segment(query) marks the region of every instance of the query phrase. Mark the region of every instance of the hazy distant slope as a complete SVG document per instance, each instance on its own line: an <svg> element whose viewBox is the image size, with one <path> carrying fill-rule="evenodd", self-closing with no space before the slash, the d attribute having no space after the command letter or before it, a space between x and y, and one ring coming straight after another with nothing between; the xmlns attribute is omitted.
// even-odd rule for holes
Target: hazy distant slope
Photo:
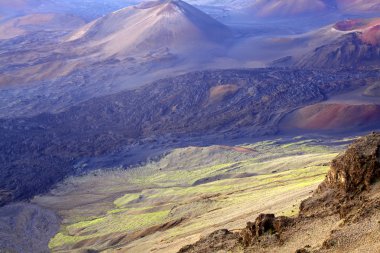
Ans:
<svg viewBox="0 0 380 253"><path fill-rule="evenodd" d="M16 0L12 1L6 0L0 0L0 21L2 21L14 16L23 15L27 12L31 12L36 8L40 6L42 1L38 0ZM47 3L50 0L46 0Z"/></svg>
<svg viewBox="0 0 380 253"><path fill-rule="evenodd" d="M71 15L51 13L37 13L35 14L29 14L24 16L12 18L0 24L0 39L8 39L27 34L27 33L41 31L71 31L79 27L84 24L84 21L78 17Z"/></svg>
<svg viewBox="0 0 380 253"><path fill-rule="evenodd" d="M357 14L362 14L375 13L380 11L380 2L377 0L224 0L220 1L212 0L188 0L192 4L196 4L202 6L217 6L225 8L231 11L237 11L241 13L248 13L256 18L293 18L301 16L308 16L313 15L315 16L328 13L336 15Z"/></svg>
<svg viewBox="0 0 380 253"><path fill-rule="evenodd" d="M336 0L339 9L345 12L357 13L364 12L379 12L380 10L380 1L376 0Z"/></svg>
<svg viewBox="0 0 380 253"><path fill-rule="evenodd" d="M0 0L1 11L4 12L8 11L9 12L20 12L26 10L28 9L26 8L38 8L43 2L47 3L51 1L49 0L44 1L40 0L15 0L11 1L7 0Z"/></svg>
<svg viewBox="0 0 380 253"><path fill-rule="evenodd" d="M273 0L257 0L250 4L249 8L250 7L252 11L257 15L255 16L264 17L292 16L302 14L313 13L323 11L327 9L327 5L324 1L318 0L287 0L283 1Z"/></svg>
<svg viewBox="0 0 380 253"><path fill-rule="evenodd" d="M99 47L102 55L106 56L131 54L144 55L162 50L168 50L175 53L181 53L187 50L192 50L192 54L199 53L196 51L202 51L209 46L222 45L231 35L229 29L225 26L199 10L184 2L179 0L174 0L170 1L163 1L147 2L137 6L129 7L120 10L98 19L92 22L78 30L70 36L69 41L77 40L83 46L87 48L95 47Z"/></svg>
<svg viewBox="0 0 380 253"><path fill-rule="evenodd" d="M0 0L0 20L18 16L26 15L34 13L48 13L71 14L79 16L87 20L91 20L112 11L140 2L140 0L113 0L109 1L105 0L85 0L87 1L79 0L16 0L12 1L6 0Z"/></svg>

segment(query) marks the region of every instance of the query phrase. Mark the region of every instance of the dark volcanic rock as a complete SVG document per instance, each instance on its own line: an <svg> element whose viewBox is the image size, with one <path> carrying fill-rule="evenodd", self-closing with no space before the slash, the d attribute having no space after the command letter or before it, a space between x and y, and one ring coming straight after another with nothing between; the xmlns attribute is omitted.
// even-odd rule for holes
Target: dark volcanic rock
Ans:
<svg viewBox="0 0 380 253"><path fill-rule="evenodd" d="M274 227L275 215L273 214L261 214L256 218L255 223L253 228L255 228L255 233L257 237L258 237L262 235L267 232L274 233Z"/></svg>
<svg viewBox="0 0 380 253"><path fill-rule="evenodd" d="M20 252L24 253L45 252L49 252L48 244L50 240L58 231L60 227L60 221L57 215L51 211L38 206L24 203L18 203L5 206L0 209L0 252Z"/></svg>
<svg viewBox="0 0 380 253"><path fill-rule="evenodd" d="M297 108L322 101L329 95L359 87L367 77L378 77L380 73L373 71L351 72L269 69L256 69L254 70L230 70L195 72L173 78L161 80L136 90L130 90L104 97L93 99L58 114L43 114L30 118L0 120L0 190L10 193L13 200L26 199L47 191L52 186L66 177L84 171L76 165L81 159L102 156L118 151L123 147L137 145L144 140L179 138L212 135L219 135L224 138L244 136L257 136L276 133L278 123L284 115ZM9 195L0 195L1 203L9 202Z"/></svg>
<svg viewBox="0 0 380 253"><path fill-rule="evenodd" d="M13 199L12 194L11 192L3 190L0 190L0 206L1 206L9 202Z"/></svg>

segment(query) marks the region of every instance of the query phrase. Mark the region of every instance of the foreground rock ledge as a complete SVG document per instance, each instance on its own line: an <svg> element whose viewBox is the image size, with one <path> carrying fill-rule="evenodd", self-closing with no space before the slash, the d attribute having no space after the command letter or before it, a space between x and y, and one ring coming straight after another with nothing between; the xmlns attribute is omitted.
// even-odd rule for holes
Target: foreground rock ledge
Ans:
<svg viewBox="0 0 380 253"><path fill-rule="evenodd" d="M327 174L325 179L311 197L303 201L300 206L300 213L297 217L291 218L282 216L276 218L274 214L260 214L254 222L248 222L246 228L235 233L225 229L216 231L192 245L188 245L182 248L179 253L237 252L295 252L299 253L318 252L348 252L355 249L357 253L365 248L369 253L373 249L378 250L380 246L379 240L380 236L380 133L372 133L367 136L360 138L350 145L346 152L340 155L332 161L330 170ZM320 231L326 231L324 239L313 246L301 244L308 242L295 239L299 235L299 231L303 231L312 237L315 224L320 224ZM295 250L288 246L295 242L301 246ZM369 238L364 246L358 238ZM356 237L356 242L353 242L352 237ZM363 229L355 229L359 227Z"/></svg>

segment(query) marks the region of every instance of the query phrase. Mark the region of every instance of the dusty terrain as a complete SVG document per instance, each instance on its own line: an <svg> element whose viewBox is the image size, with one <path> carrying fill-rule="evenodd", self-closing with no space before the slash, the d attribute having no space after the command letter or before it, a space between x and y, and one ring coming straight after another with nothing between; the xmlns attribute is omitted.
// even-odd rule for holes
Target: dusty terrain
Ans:
<svg viewBox="0 0 380 253"><path fill-rule="evenodd" d="M322 181L327 170L329 161L352 140L324 138L310 139L301 137L275 139L231 146L190 147L173 150L156 162L127 170L97 171L85 176L68 179L48 194L34 198L33 203L55 210L63 219L61 230L51 241L49 245L55 253L67 250L90 249L97 250L129 252L177 252L182 246L195 241L218 228L238 229L261 212L273 212L279 215L297 215L299 202L310 195L311 191Z"/></svg>
<svg viewBox="0 0 380 253"><path fill-rule="evenodd" d="M180 250L181 253L192 252L226 251L231 252L343 252L377 252L379 248L379 243L378 239L380 234L379 226L380 190L379 180L380 174L380 133L373 133L355 141L347 150L332 161L330 169L325 179L318 187L312 196L301 202L299 215L292 218L281 216L276 218L274 214L260 214L254 222L248 222L246 228L238 232L233 233L227 230L216 231L208 236L203 238L195 244L186 246Z"/></svg>

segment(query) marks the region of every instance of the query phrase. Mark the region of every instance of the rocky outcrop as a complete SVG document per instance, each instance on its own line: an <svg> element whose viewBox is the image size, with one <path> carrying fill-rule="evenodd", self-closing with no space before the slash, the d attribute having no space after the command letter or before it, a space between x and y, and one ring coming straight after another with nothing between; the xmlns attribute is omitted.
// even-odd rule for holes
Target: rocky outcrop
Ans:
<svg viewBox="0 0 380 253"><path fill-rule="evenodd" d="M349 147L345 153L340 155L332 161L331 168L327 175L325 180L321 183L313 196L301 203L300 208L300 216L324 216L339 213L342 219L346 217L352 212L356 210L360 206L366 203L367 197L365 193L369 191L374 183L380 180L380 133L374 133L361 138L356 141Z"/></svg>
<svg viewBox="0 0 380 253"><path fill-rule="evenodd" d="M369 190L370 187L375 181L380 179L380 134L373 133L354 142L345 153L339 156L332 161L331 168L326 177L326 180L321 185L319 189L320 192L327 188L340 190L348 194L351 193L359 193L364 190Z"/></svg>
<svg viewBox="0 0 380 253"><path fill-rule="evenodd" d="M218 230L203 238L193 245L188 245L182 248L178 253L200 253L217 252L221 251L226 252L233 252L241 250L243 248L248 248L254 245L266 248L281 244L281 233L288 227L294 224L294 220L290 218L282 216L276 218L274 214L260 214L254 222L248 222L245 228L238 232L232 232L226 229Z"/></svg>
<svg viewBox="0 0 380 253"><path fill-rule="evenodd" d="M263 245L265 242L266 246L276 243L280 242L280 236L282 231L293 224L294 220L290 218L283 216L277 217L273 214L261 214L256 218L255 222L248 222L246 228L241 231L240 234L241 235L243 244L246 246L252 245L259 242Z"/></svg>

